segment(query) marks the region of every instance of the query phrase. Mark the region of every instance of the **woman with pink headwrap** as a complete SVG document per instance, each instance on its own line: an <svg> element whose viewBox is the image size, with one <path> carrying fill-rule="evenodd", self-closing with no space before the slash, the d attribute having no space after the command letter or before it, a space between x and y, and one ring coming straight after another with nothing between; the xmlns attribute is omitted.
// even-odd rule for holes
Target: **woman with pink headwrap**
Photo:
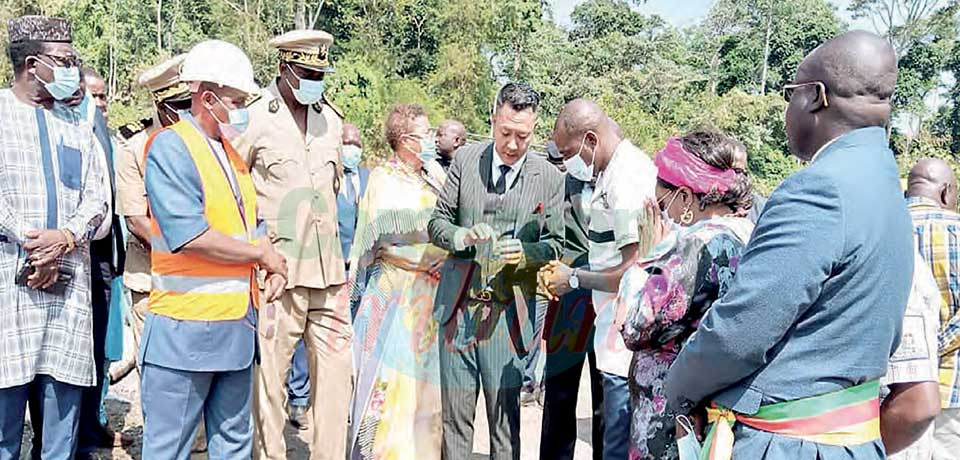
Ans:
<svg viewBox="0 0 960 460"><path fill-rule="evenodd" d="M649 253L625 273L619 289L618 303L621 314L625 314L622 332L627 347L635 352L630 376L632 416L630 460L673 460L679 457L676 443L674 414L665 413L666 400L663 385L668 370L684 342L696 329L705 312L725 291L736 270L738 261L752 230L751 221L741 217L751 205L751 184L744 171L735 169L737 142L723 134L707 131L694 131L680 138L671 138L654 159L658 170L657 201L647 203L648 222L653 224L655 245Z"/></svg>

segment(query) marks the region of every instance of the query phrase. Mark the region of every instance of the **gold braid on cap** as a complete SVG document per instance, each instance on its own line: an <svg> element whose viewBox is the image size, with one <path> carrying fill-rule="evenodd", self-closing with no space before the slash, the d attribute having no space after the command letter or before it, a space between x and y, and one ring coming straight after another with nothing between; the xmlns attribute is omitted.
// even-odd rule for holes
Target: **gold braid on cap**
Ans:
<svg viewBox="0 0 960 460"><path fill-rule="evenodd" d="M187 84L183 82L180 82L173 85L153 92L153 97L155 101L159 102L167 100L182 99L190 94L189 88Z"/></svg>
<svg viewBox="0 0 960 460"><path fill-rule="evenodd" d="M322 68L331 66L328 59L328 47L324 45L320 45L317 53L310 53L301 51L283 50L279 50L279 59L284 62L300 64L312 67Z"/></svg>

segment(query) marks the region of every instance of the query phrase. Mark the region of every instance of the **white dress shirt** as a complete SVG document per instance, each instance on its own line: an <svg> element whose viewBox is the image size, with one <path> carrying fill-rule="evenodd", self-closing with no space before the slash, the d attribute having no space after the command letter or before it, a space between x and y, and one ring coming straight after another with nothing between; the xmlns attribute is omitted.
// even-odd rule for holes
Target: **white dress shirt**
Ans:
<svg viewBox="0 0 960 460"><path fill-rule="evenodd" d="M506 189L509 190L513 186L518 174L526 160L527 154L525 153L517 162L512 165L507 165L511 168L506 172ZM498 182L501 176L500 166L506 164L494 147L491 171L491 181L494 185ZM462 251L466 249L467 245L465 241L467 235L470 229L466 228L461 228L454 234L454 246L457 251Z"/></svg>
<svg viewBox="0 0 960 460"><path fill-rule="evenodd" d="M508 191L513 185L521 168L526 160L526 153L517 162L508 166L511 168L507 173L506 181L507 189ZM494 150L491 172L491 179L493 184L496 184L499 180L501 175L500 168L504 163L499 153Z"/></svg>

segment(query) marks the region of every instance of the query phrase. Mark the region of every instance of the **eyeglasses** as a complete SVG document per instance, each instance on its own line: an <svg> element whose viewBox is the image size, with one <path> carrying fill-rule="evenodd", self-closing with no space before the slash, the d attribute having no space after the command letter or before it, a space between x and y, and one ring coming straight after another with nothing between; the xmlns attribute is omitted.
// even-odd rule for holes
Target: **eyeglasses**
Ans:
<svg viewBox="0 0 960 460"><path fill-rule="evenodd" d="M48 57L57 65L63 67L74 67L78 68L82 67L83 63L82 59L79 56L73 55L64 56L51 54L41 54L40 56Z"/></svg>
<svg viewBox="0 0 960 460"><path fill-rule="evenodd" d="M827 96L827 90L825 84L821 81L810 81L812 82L807 82L795 84L788 84L783 87L783 97L786 102L789 103L796 89L809 86L818 86L821 101L824 107L829 107L829 102Z"/></svg>

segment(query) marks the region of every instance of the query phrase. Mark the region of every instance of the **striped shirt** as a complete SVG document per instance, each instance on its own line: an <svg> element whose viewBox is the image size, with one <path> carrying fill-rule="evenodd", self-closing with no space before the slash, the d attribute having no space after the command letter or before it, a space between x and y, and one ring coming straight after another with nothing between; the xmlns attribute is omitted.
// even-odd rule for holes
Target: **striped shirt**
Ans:
<svg viewBox="0 0 960 460"><path fill-rule="evenodd" d="M623 140L616 148L607 166L597 179L595 189L590 193L589 230L589 259L591 271L602 271L615 267L621 263L621 250L631 244L640 243L639 219L646 199L655 197L657 170L650 158L628 140ZM598 369L606 373L624 377L628 375L633 352L627 349L620 333L620 324L616 324L616 303L617 293L593 290L592 298L596 312L594 346Z"/></svg>
<svg viewBox="0 0 960 460"><path fill-rule="evenodd" d="M108 212L107 192L104 188L103 153L88 123L80 121L78 115L58 104L52 111L24 104L8 89L0 90L0 389L29 383L38 375L48 375L60 382L80 386L94 385L95 373L92 337L89 242ZM17 285L15 279L19 271L27 262L27 252L22 249L28 231L47 228L69 229L77 238L77 249L61 258L60 270L72 276L64 295L56 295Z"/></svg>
<svg viewBox="0 0 960 460"><path fill-rule="evenodd" d="M935 203L929 199L917 197L908 199L908 207L914 223L914 239L921 256L931 269L941 294L939 346L941 399L943 408L960 408L960 373L957 368L960 357L960 298L960 214L942 209Z"/></svg>

